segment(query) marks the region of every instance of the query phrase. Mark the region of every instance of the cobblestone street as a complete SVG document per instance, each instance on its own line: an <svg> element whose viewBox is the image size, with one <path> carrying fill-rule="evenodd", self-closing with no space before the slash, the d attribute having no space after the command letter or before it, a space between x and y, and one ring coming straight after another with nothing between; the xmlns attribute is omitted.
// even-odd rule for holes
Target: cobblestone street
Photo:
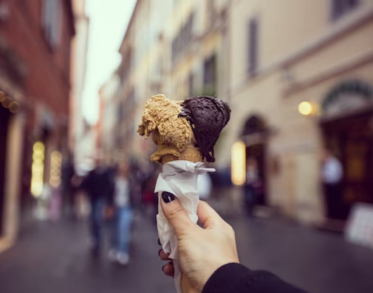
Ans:
<svg viewBox="0 0 373 293"><path fill-rule="evenodd" d="M0 281L2 293L46 292L61 293L69 292L84 293L119 293L174 292L173 281L161 273L162 262L157 257L158 246L155 226L147 220L138 216L134 226L131 261L128 267L120 268L108 262L104 253L99 261L91 259L86 249L86 228L82 223L41 223L35 225L24 234L18 245L0 255ZM241 262L253 269L262 269L269 270L286 280L310 292L318 293L345 292L373 293L373 280L370 275L373 264L373 255L371 250L347 243L339 235L327 234L299 226L260 220L249 220L245 218L227 219L236 230L239 253Z"/></svg>

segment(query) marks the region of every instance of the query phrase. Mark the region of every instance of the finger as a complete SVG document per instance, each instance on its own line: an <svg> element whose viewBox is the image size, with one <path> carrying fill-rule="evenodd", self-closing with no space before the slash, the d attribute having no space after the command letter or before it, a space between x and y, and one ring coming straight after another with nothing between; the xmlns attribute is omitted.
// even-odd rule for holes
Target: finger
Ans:
<svg viewBox="0 0 373 293"><path fill-rule="evenodd" d="M165 275L172 277L174 277L174 267L172 262L169 262L169 263L162 267L162 269Z"/></svg>
<svg viewBox="0 0 373 293"><path fill-rule="evenodd" d="M185 233L196 227L197 227L190 219L186 211L181 204L177 198L172 194L168 192L162 192L162 196L161 205L163 212L165 216L173 228L177 237L179 238Z"/></svg>
<svg viewBox="0 0 373 293"><path fill-rule="evenodd" d="M159 253L158 253L161 260L169 260L169 254L166 254L163 250L162 248L160 251L159 249Z"/></svg>
<svg viewBox="0 0 373 293"><path fill-rule="evenodd" d="M198 209L197 210L198 220L203 226L206 229L212 228L215 225L220 221L222 220L222 219L219 215L210 205L203 201L199 201Z"/></svg>

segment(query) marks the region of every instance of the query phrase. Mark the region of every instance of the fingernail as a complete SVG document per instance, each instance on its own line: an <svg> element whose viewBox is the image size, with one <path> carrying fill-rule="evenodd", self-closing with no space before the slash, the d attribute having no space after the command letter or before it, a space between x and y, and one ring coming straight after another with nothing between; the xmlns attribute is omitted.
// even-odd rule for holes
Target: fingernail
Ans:
<svg viewBox="0 0 373 293"><path fill-rule="evenodd" d="M158 253L158 255L159 257L162 249L160 249Z"/></svg>
<svg viewBox="0 0 373 293"><path fill-rule="evenodd" d="M160 239L158 237L158 245L161 245Z"/></svg>
<svg viewBox="0 0 373 293"><path fill-rule="evenodd" d="M175 201L175 197L172 193L168 192L162 192L162 198L165 203L169 203L173 201L174 199Z"/></svg>
<svg viewBox="0 0 373 293"><path fill-rule="evenodd" d="M163 266L162 267L162 271L164 271L164 268L167 264Z"/></svg>

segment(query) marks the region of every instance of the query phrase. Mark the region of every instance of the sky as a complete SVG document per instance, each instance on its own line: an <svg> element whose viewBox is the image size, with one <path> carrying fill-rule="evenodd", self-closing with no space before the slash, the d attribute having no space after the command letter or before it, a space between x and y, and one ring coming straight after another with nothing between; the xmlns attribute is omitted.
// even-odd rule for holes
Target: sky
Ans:
<svg viewBox="0 0 373 293"><path fill-rule="evenodd" d="M135 4L136 0L87 0L86 7L86 12L90 19L87 59L87 70L85 83L85 87L83 93L83 114L89 123L94 124L98 118L98 90L110 77L120 62L120 55L118 51L123 38Z"/></svg>

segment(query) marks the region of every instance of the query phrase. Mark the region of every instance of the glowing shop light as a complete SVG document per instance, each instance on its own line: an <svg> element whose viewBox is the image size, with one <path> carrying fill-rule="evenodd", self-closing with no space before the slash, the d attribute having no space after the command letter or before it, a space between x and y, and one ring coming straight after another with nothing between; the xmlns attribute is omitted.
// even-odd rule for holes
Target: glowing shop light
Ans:
<svg viewBox="0 0 373 293"><path fill-rule="evenodd" d="M305 102L301 102L298 107L299 112L303 115L307 116L313 113L314 112L314 108L312 104L310 102L304 101Z"/></svg>
<svg viewBox="0 0 373 293"><path fill-rule="evenodd" d="M245 183L246 171L246 145L241 141L235 143L232 147L231 152L232 158L231 156L232 171L231 175L232 177L232 181L234 185L242 185Z"/></svg>
<svg viewBox="0 0 373 293"><path fill-rule="evenodd" d="M51 155L51 160L50 177L49 182L52 187L58 187L61 183L61 172L62 156L60 152L58 151L53 151Z"/></svg>
<svg viewBox="0 0 373 293"><path fill-rule="evenodd" d="M44 150L45 152L44 144L40 142L36 142L33 146L33 155L32 157L33 159L31 171L32 171L31 182L31 192L34 197L38 197L42 194L43 190L43 184L44 162Z"/></svg>

